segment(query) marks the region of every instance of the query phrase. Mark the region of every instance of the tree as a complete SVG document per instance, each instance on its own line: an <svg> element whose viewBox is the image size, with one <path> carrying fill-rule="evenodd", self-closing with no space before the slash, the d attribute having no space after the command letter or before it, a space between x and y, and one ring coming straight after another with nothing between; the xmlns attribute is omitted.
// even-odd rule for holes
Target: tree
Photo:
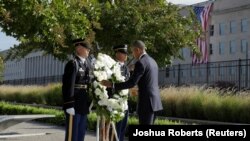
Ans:
<svg viewBox="0 0 250 141"><path fill-rule="evenodd" d="M86 38L91 41L94 40L93 28L99 28L98 19L98 10L94 8L97 7L95 4L99 4L94 0L85 1L73 0L0 0L0 25L3 29L6 34L14 37L21 42L21 44L10 49L9 56L6 58L11 58L17 56L22 57L35 50L42 50L48 53L52 54L56 57L60 59L65 59L72 51L72 40L78 38Z"/></svg>
<svg viewBox="0 0 250 141"><path fill-rule="evenodd" d="M60 59L65 59L73 50L71 43L72 39L79 38L86 38L92 42L97 40L105 53L109 53L112 45L123 43L129 43L136 39L143 40L147 46L147 50L156 60L160 66L166 65L170 60L172 56L176 56L180 57L178 53L180 48L187 47L195 48L195 40L199 34L199 30L195 21L192 12L187 18L180 14L180 8L165 2L165 0L153 0L155 1L143 0L138 1L130 0L52 0L2 0L0 3L0 25L5 33L18 39L22 44L11 49L8 57L24 56L34 50L42 50L55 56Z"/></svg>
<svg viewBox="0 0 250 141"><path fill-rule="evenodd" d="M98 30L96 34L96 38L104 48L106 51L110 50L111 46L117 44L126 43L130 44L132 40L138 39L142 40L146 43L147 47L147 51L154 57L160 66L164 66L170 62L172 56L180 57L178 53L180 48L187 47L191 47L192 51L196 48L195 42L199 34L199 28L194 16L194 14L190 11L189 17L185 17L180 14L180 8L174 5L167 3L163 0L149 1L145 0L145 1L140 0L140 2L128 1L124 1L116 1L116 5L112 5L106 4L102 10L102 14L100 18L100 22L103 30Z"/></svg>

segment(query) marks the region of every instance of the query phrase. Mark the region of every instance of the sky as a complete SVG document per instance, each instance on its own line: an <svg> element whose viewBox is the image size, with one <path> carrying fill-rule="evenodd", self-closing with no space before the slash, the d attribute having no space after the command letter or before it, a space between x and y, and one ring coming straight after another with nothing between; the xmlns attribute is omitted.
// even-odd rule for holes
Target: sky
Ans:
<svg viewBox="0 0 250 141"><path fill-rule="evenodd" d="M14 38L10 36L6 36L6 34L2 32L0 32L0 51L2 51L8 49L14 45L15 44L19 44L19 42Z"/></svg>
<svg viewBox="0 0 250 141"><path fill-rule="evenodd" d="M5 35L5 33L1 32L0 33L0 51L2 51L8 49L14 45L14 44L18 44L19 43L15 38L8 36ZM208 0L166 0L173 3L174 4L184 4L188 5L197 3L206 1ZM0 30L1 31L1 27Z"/></svg>

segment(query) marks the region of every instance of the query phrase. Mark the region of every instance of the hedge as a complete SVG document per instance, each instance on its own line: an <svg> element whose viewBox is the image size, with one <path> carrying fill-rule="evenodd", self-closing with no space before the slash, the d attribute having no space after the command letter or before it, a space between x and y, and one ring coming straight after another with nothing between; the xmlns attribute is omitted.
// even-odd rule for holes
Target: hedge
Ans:
<svg viewBox="0 0 250 141"><path fill-rule="evenodd" d="M34 107L31 106L11 104L7 102L0 102L0 115L15 115L38 114L46 114L55 115L55 118L42 119L38 119L38 121L40 121L44 122L61 126L64 126L65 124L65 118L64 114L62 110L51 109ZM88 130L95 130L96 128L96 123L97 117L96 113L93 112L88 115ZM167 120L159 120L157 119L155 123L159 125L178 124L180 124L180 122L174 122ZM131 124L138 124L138 120L136 117L132 116L129 119L128 123Z"/></svg>
<svg viewBox="0 0 250 141"><path fill-rule="evenodd" d="M161 97L164 109L161 113L161 116L165 116L196 119L218 121L231 122L246 123L250 123L250 96L249 92L240 92L222 91L215 89L204 88L191 86L192 87L170 87L161 89ZM0 86L0 100L15 102L45 104L55 106L62 106L61 84L50 84L52 85L42 86ZM136 108L137 97L129 97L129 106L130 112L134 112Z"/></svg>
<svg viewBox="0 0 250 141"><path fill-rule="evenodd" d="M220 121L227 122L246 123L250 123L250 97L249 93L244 93L240 92L236 94L228 92L223 94L219 91L215 89L204 89L196 87L182 87L178 88L174 87L169 87L161 91L161 97L163 102L164 110L162 115L166 116L186 118L199 119L203 120Z"/></svg>

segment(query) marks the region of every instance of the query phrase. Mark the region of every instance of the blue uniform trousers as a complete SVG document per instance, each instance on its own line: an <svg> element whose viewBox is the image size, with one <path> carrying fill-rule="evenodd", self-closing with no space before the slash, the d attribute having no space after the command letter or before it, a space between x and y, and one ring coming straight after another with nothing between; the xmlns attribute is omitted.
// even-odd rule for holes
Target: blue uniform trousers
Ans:
<svg viewBox="0 0 250 141"><path fill-rule="evenodd" d="M125 113L125 114L124 118L120 121L116 123L116 127L117 133L119 140L119 141L123 141L125 136L127 122L128 120L128 113L129 115L128 109Z"/></svg>
<svg viewBox="0 0 250 141"><path fill-rule="evenodd" d="M66 114L66 126L65 141L84 141L85 133L87 126L87 114L75 114L74 116L70 116L70 115L66 113L65 116ZM69 119L72 118L72 120Z"/></svg>

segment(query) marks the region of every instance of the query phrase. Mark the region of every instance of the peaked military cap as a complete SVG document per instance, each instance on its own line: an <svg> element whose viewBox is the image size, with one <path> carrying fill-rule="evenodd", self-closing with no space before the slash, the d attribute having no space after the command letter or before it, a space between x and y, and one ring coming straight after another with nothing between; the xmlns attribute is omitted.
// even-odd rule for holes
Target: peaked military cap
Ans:
<svg viewBox="0 0 250 141"><path fill-rule="evenodd" d="M125 44L121 44L123 45L118 45L113 47L113 50L116 52L120 52L126 54L128 54L127 48L129 47Z"/></svg>
<svg viewBox="0 0 250 141"><path fill-rule="evenodd" d="M88 49L92 49L90 43L88 42L84 39L78 38L80 39L77 39L73 40L73 43L75 47L79 45Z"/></svg>

